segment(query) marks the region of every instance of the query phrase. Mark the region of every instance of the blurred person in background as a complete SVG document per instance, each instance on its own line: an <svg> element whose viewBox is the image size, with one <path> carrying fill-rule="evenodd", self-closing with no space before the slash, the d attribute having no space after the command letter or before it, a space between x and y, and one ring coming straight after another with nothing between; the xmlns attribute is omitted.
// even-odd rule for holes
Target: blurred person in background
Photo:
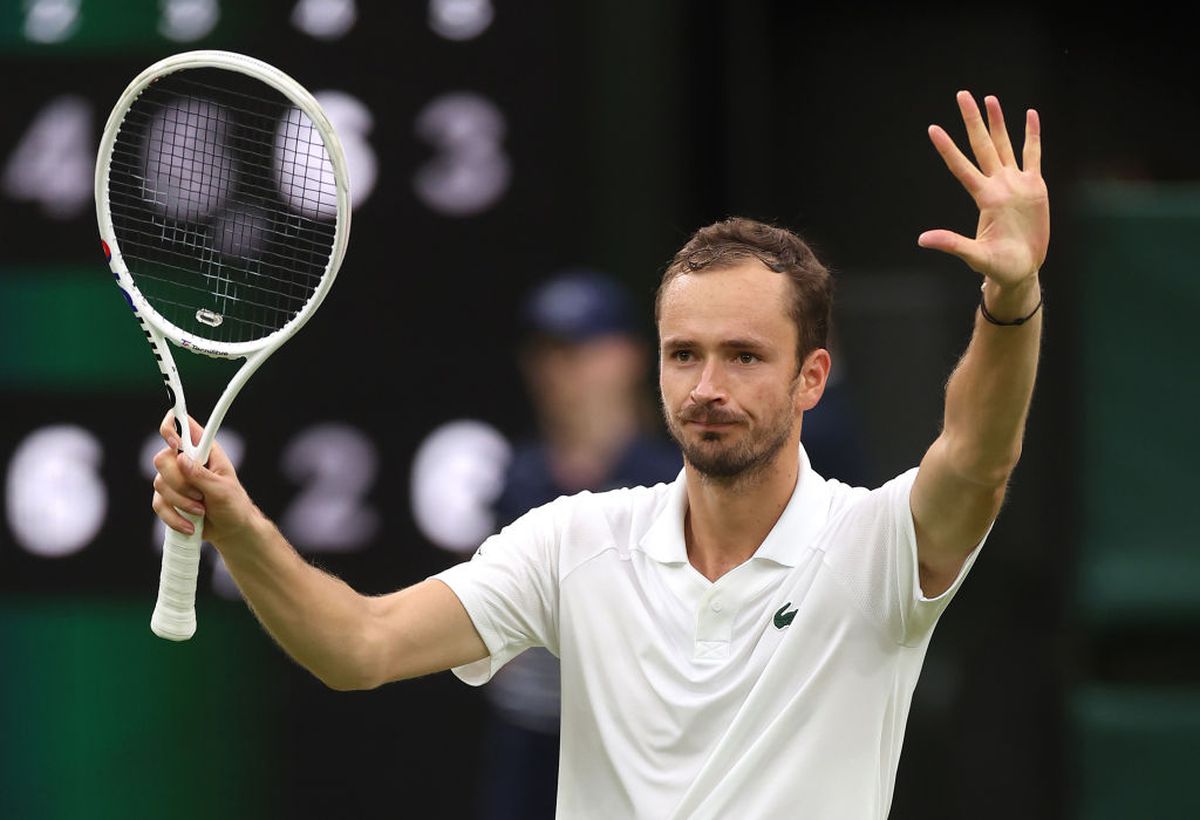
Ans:
<svg viewBox="0 0 1200 820"><path fill-rule="evenodd" d="M638 328L632 295L613 278L596 271L577 269L561 272L529 292L520 316L523 336L519 362L534 410L536 429L516 444L503 489L494 506L498 525L507 525L531 509L583 490L601 491L626 486L651 485L675 479L683 465L678 449L665 437L647 382L652 352ZM560 712L559 662L547 649L535 646L512 660L483 689L489 705L479 817L489 820L534 820L554 818L557 786Z"/></svg>

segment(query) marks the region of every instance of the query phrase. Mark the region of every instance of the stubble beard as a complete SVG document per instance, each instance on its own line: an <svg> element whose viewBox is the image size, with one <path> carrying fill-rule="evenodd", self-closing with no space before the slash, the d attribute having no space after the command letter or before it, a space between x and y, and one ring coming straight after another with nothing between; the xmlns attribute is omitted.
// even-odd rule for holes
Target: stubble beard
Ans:
<svg viewBox="0 0 1200 820"><path fill-rule="evenodd" d="M750 482L773 462L780 451L788 442L793 431L794 417L789 413L780 413L769 426L756 434L743 436L741 440L724 444L721 440L733 432L706 431L701 434L699 443L684 436L684 422L701 420L711 422L742 421L713 411L704 412L698 409L680 414L681 418L673 416L664 406L664 416L669 433L679 446L688 464L705 480L728 486L744 485Z"/></svg>

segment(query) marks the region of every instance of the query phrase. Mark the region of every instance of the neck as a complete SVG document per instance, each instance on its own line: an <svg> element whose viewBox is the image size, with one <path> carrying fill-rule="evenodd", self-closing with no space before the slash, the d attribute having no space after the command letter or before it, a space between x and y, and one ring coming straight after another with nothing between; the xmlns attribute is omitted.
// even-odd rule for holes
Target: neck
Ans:
<svg viewBox="0 0 1200 820"><path fill-rule="evenodd" d="M748 476L738 476L732 481L715 480L700 474L688 463L685 471L688 506L684 524L686 545L690 562L703 576L713 581L752 557L772 529L786 507L796 486L799 471L798 432L772 460Z"/></svg>

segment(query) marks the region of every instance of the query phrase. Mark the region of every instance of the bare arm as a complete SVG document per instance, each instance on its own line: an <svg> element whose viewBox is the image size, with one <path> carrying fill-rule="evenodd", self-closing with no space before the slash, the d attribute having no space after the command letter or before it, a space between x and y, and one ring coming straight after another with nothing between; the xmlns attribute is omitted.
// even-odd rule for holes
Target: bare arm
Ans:
<svg viewBox="0 0 1200 820"><path fill-rule="evenodd" d="M977 544L1000 509L1009 476L1018 461L1038 364L1042 324L1042 313L1018 326L996 326L977 314L973 338L948 383L942 432L923 458L910 501L916 529L922 589L929 596L940 594L952 583L969 551ZM930 137L949 169L972 196L981 211L975 240L944 230L926 231L918 241L923 246L954 254L984 276L983 297L991 316L1003 321L1028 316L1040 300L1039 272L1045 258L1049 239L1049 200L1040 170L1040 123L1035 110L1026 112L1023 168L1018 166L997 99L987 97L987 124L970 93L959 92L958 101L978 167L965 157L942 128L930 127Z"/></svg>
<svg viewBox="0 0 1200 820"><path fill-rule="evenodd" d="M173 422L168 418L161 429L169 447L157 454L154 509L167 525L187 533L192 525L173 508L180 507L205 515L205 536L217 547L250 607L274 639L297 661L333 689L366 689L391 681L436 672L484 658L489 653L457 596L442 582L430 579L386 596L366 597L336 578L307 563L250 500L223 451L215 445L207 467L197 466L177 450ZM199 426L194 426L192 438L198 438Z"/></svg>

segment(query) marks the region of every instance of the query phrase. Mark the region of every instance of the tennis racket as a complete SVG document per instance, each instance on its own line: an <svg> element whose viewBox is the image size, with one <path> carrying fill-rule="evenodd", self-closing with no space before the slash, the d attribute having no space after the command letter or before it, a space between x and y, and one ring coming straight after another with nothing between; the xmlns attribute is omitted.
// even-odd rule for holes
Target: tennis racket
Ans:
<svg viewBox="0 0 1200 820"><path fill-rule="evenodd" d="M182 448L197 463L206 464L215 434L236 395L265 360L307 322L327 294L345 253L350 223L349 178L342 148L331 124L312 95L283 72L257 59L223 51L195 51L173 55L147 68L127 87L109 116L97 155L95 195L101 243L113 274L148 339L167 388ZM152 632L165 639L186 641L196 631L195 597L204 519L180 510L196 527L191 537L167 528L157 602L151 620ZM198 444L192 443L182 383L168 342L192 353L227 359L245 359L215 404Z"/></svg>

